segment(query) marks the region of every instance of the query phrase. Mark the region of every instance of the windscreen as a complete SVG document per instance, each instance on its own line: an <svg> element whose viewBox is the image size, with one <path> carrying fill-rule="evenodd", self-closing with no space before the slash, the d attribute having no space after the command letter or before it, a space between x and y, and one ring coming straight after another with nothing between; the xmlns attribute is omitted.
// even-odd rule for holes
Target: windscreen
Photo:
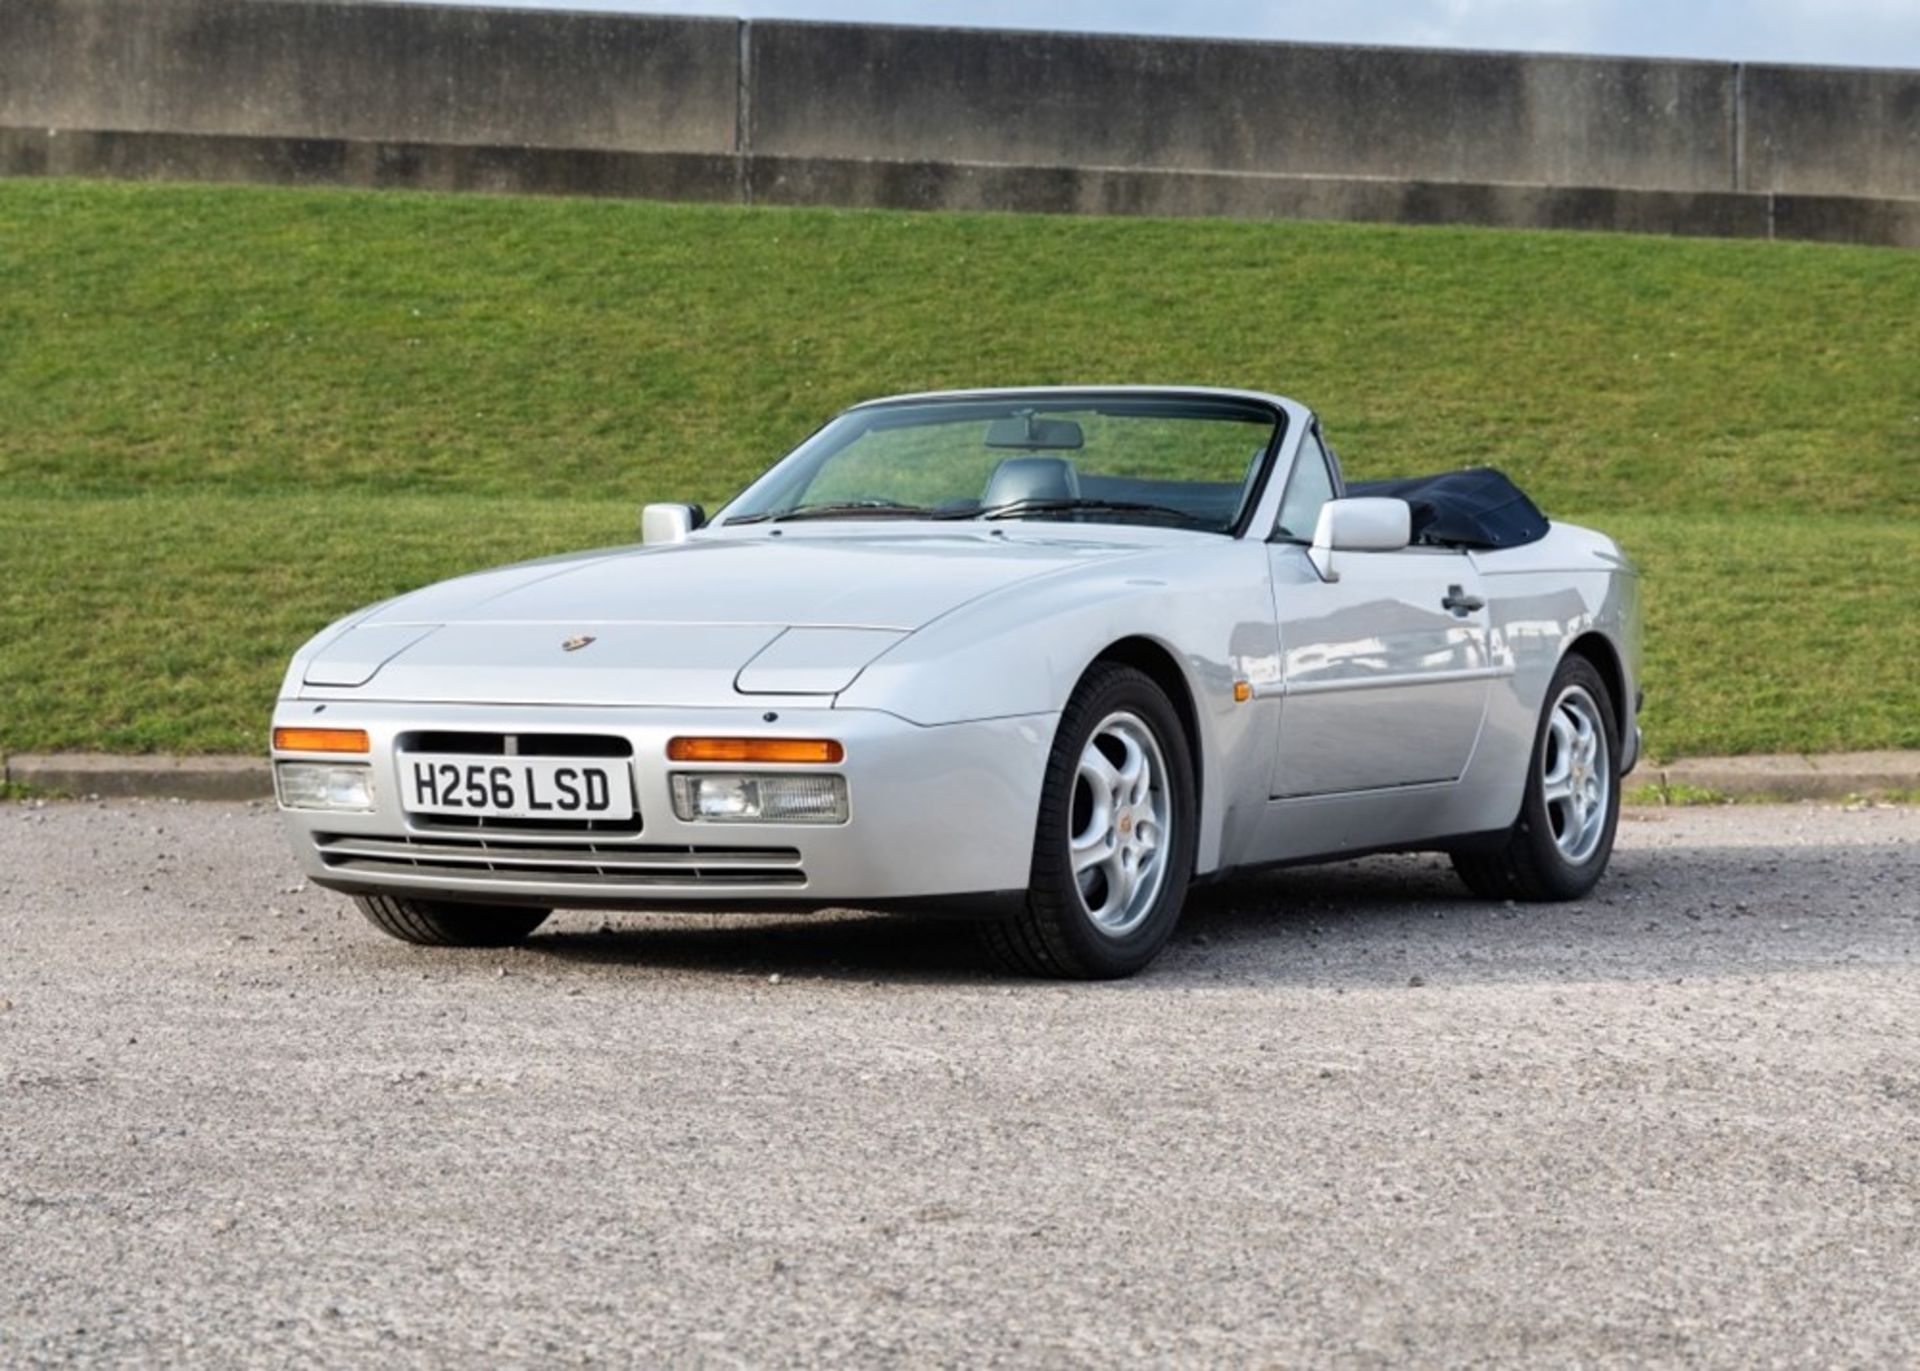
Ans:
<svg viewBox="0 0 1920 1371"><path fill-rule="evenodd" d="M1273 412L1251 402L1171 397L1113 398L1053 397L890 404L847 412L809 440L728 507L719 521L728 524L806 519L1060 520L1139 523L1227 533L1236 526L1272 445L1278 422Z"/></svg>

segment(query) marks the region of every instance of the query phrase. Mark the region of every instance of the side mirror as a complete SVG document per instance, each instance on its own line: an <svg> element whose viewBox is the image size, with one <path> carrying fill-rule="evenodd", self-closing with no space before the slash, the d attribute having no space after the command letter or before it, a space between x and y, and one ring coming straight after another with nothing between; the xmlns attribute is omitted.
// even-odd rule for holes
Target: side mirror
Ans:
<svg viewBox="0 0 1920 1371"><path fill-rule="evenodd" d="M641 523L642 543L649 545L683 543L693 531L701 527L705 521L705 511L698 505L670 503L647 504L643 509Z"/></svg>
<svg viewBox="0 0 1920 1371"><path fill-rule="evenodd" d="M1332 555L1337 551L1392 551L1406 548L1411 542L1411 511L1407 502L1399 499L1366 497L1331 500L1321 507L1309 557L1322 579L1330 583L1339 579Z"/></svg>

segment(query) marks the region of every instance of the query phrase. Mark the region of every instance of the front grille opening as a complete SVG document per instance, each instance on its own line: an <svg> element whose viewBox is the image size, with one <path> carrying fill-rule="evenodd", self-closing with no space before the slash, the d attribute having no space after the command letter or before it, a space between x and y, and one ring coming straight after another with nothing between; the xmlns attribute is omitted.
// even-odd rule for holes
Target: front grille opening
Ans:
<svg viewBox="0 0 1920 1371"><path fill-rule="evenodd" d="M558 836L574 836L600 834L611 836L634 836L643 830L638 813L631 819L568 819L510 818L472 815L411 813L406 817L410 826L421 832L527 834L552 834Z"/></svg>
<svg viewBox="0 0 1920 1371"><path fill-rule="evenodd" d="M319 834L313 838L322 861L332 871L394 877L427 873L443 879L505 879L602 889L669 886L802 886L807 881L798 849L789 847L707 846L605 842L559 847L489 838L425 837L371 837L348 834Z"/></svg>
<svg viewBox="0 0 1920 1371"><path fill-rule="evenodd" d="M589 734L528 732L512 733L432 730L403 733L397 738L400 750L411 753L493 756L628 758L633 756L633 745L624 738Z"/></svg>

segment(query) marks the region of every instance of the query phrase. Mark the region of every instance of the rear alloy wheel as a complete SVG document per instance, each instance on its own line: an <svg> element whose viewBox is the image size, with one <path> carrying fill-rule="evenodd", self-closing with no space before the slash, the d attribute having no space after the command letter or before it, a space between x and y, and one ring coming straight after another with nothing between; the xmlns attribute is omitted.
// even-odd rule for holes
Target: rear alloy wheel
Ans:
<svg viewBox="0 0 1920 1371"><path fill-rule="evenodd" d="M1173 931L1190 880L1196 836L1194 774L1184 731L1166 694L1150 677L1131 667L1101 662L1089 672L1062 715L1044 785L1027 900L1020 912L986 929L987 944L1002 962L1026 974L1091 979L1130 975L1147 965Z"/></svg>
<svg viewBox="0 0 1920 1371"><path fill-rule="evenodd" d="M354 902L373 925L394 938L419 945L455 947L503 947L522 943L549 915L551 910L515 906L483 905L393 896L355 895Z"/></svg>
<svg viewBox="0 0 1920 1371"><path fill-rule="evenodd" d="M1453 853L1454 868L1474 892L1488 898L1549 901L1580 899L1598 882L1610 858L1619 810L1618 735L1609 689L1594 665L1577 655L1563 661L1552 683L1537 732L1527 788L1519 818L1502 843L1491 850L1464 850Z"/></svg>

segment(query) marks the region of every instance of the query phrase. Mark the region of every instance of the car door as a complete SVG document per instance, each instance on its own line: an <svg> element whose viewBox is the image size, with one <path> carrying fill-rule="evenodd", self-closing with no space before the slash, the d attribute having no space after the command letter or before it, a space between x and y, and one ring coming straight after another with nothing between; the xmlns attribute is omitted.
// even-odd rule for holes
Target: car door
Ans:
<svg viewBox="0 0 1920 1371"><path fill-rule="evenodd" d="M1481 579L1466 553L1439 547L1337 554L1338 580L1324 581L1306 554L1320 506L1339 489L1317 429L1305 437L1268 550L1282 660L1280 725L1271 793L1277 798L1321 796L1454 781L1462 775L1476 743L1491 688L1487 609Z"/></svg>

